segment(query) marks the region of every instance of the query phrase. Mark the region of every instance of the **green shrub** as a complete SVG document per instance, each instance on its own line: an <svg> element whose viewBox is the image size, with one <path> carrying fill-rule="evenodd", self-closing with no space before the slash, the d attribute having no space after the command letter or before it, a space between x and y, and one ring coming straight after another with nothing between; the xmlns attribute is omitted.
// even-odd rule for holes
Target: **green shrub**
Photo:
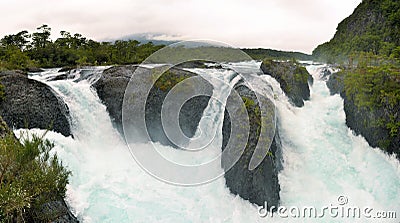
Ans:
<svg viewBox="0 0 400 223"><path fill-rule="evenodd" d="M363 61L359 63L357 67L343 71L344 77L344 82L346 95L352 98L359 109L364 108L374 111L378 109L385 111L377 124L380 127L386 128L389 132L389 137L394 138L399 134L400 124L398 113L400 102L400 67L395 64L385 64L385 63L378 65L374 62L366 61L368 62ZM389 141L382 141L380 144L387 147Z"/></svg>
<svg viewBox="0 0 400 223"><path fill-rule="evenodd" d="M0 102L4 100L5 98L5 86L0 83Z"/></svg>
<svg viewBox="0 0 400 223"><path fill-rule="evenodd" d="M20 141L9 131L4 137L0 139L0 222L24 222L28 219L36 221L50 221L57 216L49 216L46 212L46 218L40 215L42 208L44 204L64 198L70 172L66 170L58 159L56 155L50 155L50 151L55 145L42 137L45 136L30 135L26 133L21 136ZM33 219L28 213L35 213Z"/></svg>

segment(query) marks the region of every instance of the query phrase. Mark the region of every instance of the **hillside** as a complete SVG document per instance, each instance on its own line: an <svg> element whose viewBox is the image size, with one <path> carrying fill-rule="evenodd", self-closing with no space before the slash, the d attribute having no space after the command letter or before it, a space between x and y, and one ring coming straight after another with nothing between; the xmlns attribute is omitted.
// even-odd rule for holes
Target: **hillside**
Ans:
<svg viewBox="0 0 400 223"><path fill-rule="evenodd" d="M330 41L320 45L313 51L313 55L316 59L327 62L344 62L350 56L362 52L368 52L394 58L400 58L400 1L396 0L363 0L361 4L354 10L353 14L346 18L338 25L336 34Z"/></svg>
<svg viewBox="0 0 400 223"><path fill-rule="evenodd" d="M346 123L355 133L363 135L371 146L381 148L390 154L394 153L400 159L400 59L400 1L390 1L364 0L349 17L343 20L338 26L336 34L330 41L319 46L314 50L313 55L315 59L324 62L340 64L341 71L332 75L327 84L332 93L340 93L344 101L344 108L346 115Z"/></svg>

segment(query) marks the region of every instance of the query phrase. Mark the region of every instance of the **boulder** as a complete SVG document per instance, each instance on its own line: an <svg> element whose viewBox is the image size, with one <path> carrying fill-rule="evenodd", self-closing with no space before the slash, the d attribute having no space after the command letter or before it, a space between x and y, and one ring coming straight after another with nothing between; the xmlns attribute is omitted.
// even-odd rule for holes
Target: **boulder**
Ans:
<svg viewBox="0 0 400 223"><path fill-rule="evenodd" d="M43 72L44 70L40 68L34 67L30 67L25 70L30 73L34 73Z"/></svg>
<svg viewBox="0 0 400 223"><path fill-rule="evenodd" d="M321 76L320 76L322 80L327 81L332 73L331 72L329 68L325 67L326 68L323 68L321 72Z"/></svg>
<svg viewBox="0 0 400 223"><path fill-rule="evenodd" d="M160 77L155 83L151 89L147 97L145 113L146 125L150 138L155 142L159 142L164 145L176 146L166 137L163 129L161 119L161 110L164 100L168 93L178 82L187 78L197 76L197 74L176 68L171 68ZM132 66L120 66L110 68L104 71L101 77L93 86L96 90L99 97L106 106L109 113L117 129L122 133L122 108L125 90L132 75L138 67ZM204 110L208 104L208 98L199 96L188 100L181 108L179 115L179 124L184 134L188 137L192 137L195 133L199 122L202 116ZM148 82L153 70L141 67L137 72L145 72L142 82ZM147 89L142 89L140 85L131 89L131 94L145 94ZM212 92L212 87L209 83L207 91Z"/></svg>
<svg viewBox="0 0 400 223"><path fill-rule="evenodd" d="M78 219L76 218L70 210L68 206L62 198L58 198L60 199L56 200L46 203L42 205L41 209L35 210L30 210L27 214L28 221L35 222L42 222L50 220L51 223L79 223ZM43 216L40 218L36 217L38 216ZM48 219L43 219L43 217L45 217Z"/></svg>
<svg viewBox="0 0 400 223"><path fill-rule="evenodd" d="M114 124L120 133L123 133L122 128L122 107L125 90L128 84L130 79L137 67L135 66L116 66L105 70L99 80L92 85L96 91L100 99L107 108L107 110Z"/></svg>
<svg viewBox="0 0 400 223"><path fill-rule="evenodd" d="M249 164L252 157L255 152L256 146L259 140L261 118L260 114L259 103L254 92L244 85L240 85L235 87L239 95L247 100L251 100L255 103L246 104L245 102L250 124L250 129L247 144L243 153L237 162L225 173L226 185L232 193L238 195L244 199L248 200L252 203L262 206L267 202L268 211L273 206L278 207L280 200L279 191L280 193L280 186L278 180L278 171L282 168L281 159L281 150L279 134L277 129L275 130L275 134L268 154L255 169L251 170L249 168ZM243 136L235 135L231 135L231 123L230 116L225 112L223 127L223 137L222 150L227 149L227 142L233 137L238 138ZM242 148L234 148L238 145L234 143L233 148L229 149L233 151L237 151ZM235 113L242 112L239 107L232 112ZM223 161L222 167L226 170ZM236 114L230 114L234 116Z"/></svg>
<svg viewBox="0 0 400 223"><path fill-rule="evenodd" d="M192 60L194 61L189 61L179 64L174 67L179 68L197 68L208 69L206 68L222 69L222 66L218 63L212 61L208 61Z"/></svg>
<svg viewBox="0 0 400 223"><path fill-rule="evenodd" d="M58 72L69 72L77 68L76 66L64 66L66 67L62 67Z"/></svg>
<svg viewBox="0 0 400 223"><path fill-rule="evenodd" d="M263 61L261 65L261 69L263 73L271 76L275 78L280 84L282 89L288 97L291 103L298 107L302 107L304 104L304 100L310 100L310 93L309 84L313 84L313 78L304 67L299 64L290 61L286 62L278 62L268 59Z"/></svg>
<svg viewBox="0 0 400 223"><path fill-rule="evenodd" d="M342 96L344 96L344 75L342 75L339 73L334 73L330 75L329 76L326 83L331 95L338 94L339 94Z"/></svg>
<svg viewBox="0 0 400 223"><path fill-rule="evenodd" d="M69 120L69 110L67 106L50 87L36 80L29 79L26 74L16 71L0 72L0 82L5 88L5 99L0 102L0 114L8 125L13 128L32 128L49 129L67 136L71 136L71 130Z"/></svg>

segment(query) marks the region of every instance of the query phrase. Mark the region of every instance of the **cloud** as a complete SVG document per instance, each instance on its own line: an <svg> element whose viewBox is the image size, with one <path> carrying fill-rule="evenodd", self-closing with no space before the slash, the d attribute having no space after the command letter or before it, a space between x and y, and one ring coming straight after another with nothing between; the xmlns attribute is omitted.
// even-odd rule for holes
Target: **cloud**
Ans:
<svg viewBox="0 0 400 223"><path fill-rule="evenodd" d="M203 39L213 39L241 47L259 47L301 51L310 53L317 45L328 40L332 37L339 22L351 13L362 0L305 0L301 1L289 0L236 0L226 1L204 0L200 1L190 0L133 0L114 0L110 1L80 0L22 0L18 1L4 0L0 3L2 14L0 34L2 36L25 29L32 31L37 27L44 23L53 28L53 33L65 30L75 33L81 33L85 36L98 40L121 37L136 33L163 33L167 37L177 37Z"/></svg>

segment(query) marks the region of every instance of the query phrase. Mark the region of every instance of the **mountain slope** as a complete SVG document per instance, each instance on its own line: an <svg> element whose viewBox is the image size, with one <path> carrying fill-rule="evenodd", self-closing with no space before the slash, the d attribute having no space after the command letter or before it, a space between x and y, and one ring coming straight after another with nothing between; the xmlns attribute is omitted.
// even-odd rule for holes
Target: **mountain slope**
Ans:
<svg viewBox="0 0 400 223"><path fill-rule="evenodd" d="M330 63L340 63L341 71L330 76L327 84L332 93L340 93L344 101L344 108L346 115L346 124L357 134L362 134L372 147L379 147L390 154L395 153L400 160L400 45L400 1L379 0L363 0L353 13L339 24L335 35L330 41L319 46L313 52L314 59Z"/></svg>
<svg viewBox="0 0 400 223"><path fill-rule="evenodd" d="M350 55L354 53L365 52L370 52L375 54L379 54L396 58L400 57L400 0L363 0L350 16L345 19L338 25L336 34L334 36L330 41L318 46L313 52L313 56L319 60L331 62L341 62Z"/></svg>

